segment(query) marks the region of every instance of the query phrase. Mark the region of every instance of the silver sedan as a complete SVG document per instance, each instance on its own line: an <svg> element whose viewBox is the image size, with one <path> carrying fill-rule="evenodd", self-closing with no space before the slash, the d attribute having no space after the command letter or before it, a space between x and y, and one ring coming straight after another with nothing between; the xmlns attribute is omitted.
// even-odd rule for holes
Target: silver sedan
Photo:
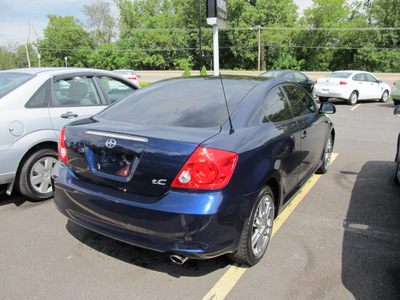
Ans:
<svg viewBox="0 0 400 300"><path fill-rule="evenodd" d="M0 71L0 110L2 114L0 121L0 185L7 185L7 193L11 194L14 188L18 189L21 194L35 201L46 199L52 197L53 192L50 174L53 166L57 160L57 143L59 132L63 126L72 121L89 117L140 87L116 73L103 70L80 68L31 68Z"/></svg>

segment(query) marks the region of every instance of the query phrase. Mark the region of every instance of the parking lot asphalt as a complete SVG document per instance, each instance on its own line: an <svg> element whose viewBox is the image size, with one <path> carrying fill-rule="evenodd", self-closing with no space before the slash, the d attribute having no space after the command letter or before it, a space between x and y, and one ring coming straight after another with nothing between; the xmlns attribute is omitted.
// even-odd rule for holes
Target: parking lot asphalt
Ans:
<svg viewBox="0 0 400 300"><path fill-rule="evenodd" d="M228 278L229 289L226 293L217 289L212 299L244 299L249 298L276 299L400 299L400 188L393 180L395 168L394 160L396 139L400 129L400 119L393 116L393 104L368 101L353 108L340 101L333 101L337 107L337 113L332 115L337 131L334 151L338 155L327 174L320 177L275 234L264 258L258 265L245 270L241 276ZM167 255L134 247L94 233L70 222L56 210L52 199L37 203L30 202L15 193L10 197L0 194L0 235L1 239L0 262L0 299L203 299L233 266L226 257L203 261L189 261L182 266L171 263Z"/></svg>

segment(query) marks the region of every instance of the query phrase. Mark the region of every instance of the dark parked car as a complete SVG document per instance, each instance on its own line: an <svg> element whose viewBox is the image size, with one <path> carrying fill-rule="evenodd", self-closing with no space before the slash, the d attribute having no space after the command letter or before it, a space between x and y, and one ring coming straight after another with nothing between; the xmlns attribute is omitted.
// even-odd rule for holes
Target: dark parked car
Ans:
<svg viewBox="0 0 400 300"><path fill-rule="evenodd" d="M174 262L183 263L187 258L206 259L229 253L234 260L249 265L254 265L262 258L269 242L274 219L309 177L316 171L324 174L328 170L335 137L334 125L325 113L335 113L335 106L326 102L319 107L310 95L295 83L282 79L225 76L178 78L155 83L141 89L89 119L67 125L61 132L59 142L59 159L52 173L55 184L55 203L58 209L71 220L94 231L137 246L170 253Z"/></svg>
<svg viewBox="0 0 400 300"><path fill-rule="evenodd" d="M396 182L400 184L400 133L399 133L397 141L396 156L395 155L396 169L395 178ZM400 117L400 105L397 105L394 109L394 114L399 117Z"/></svg>
<svg viewBox="0 0 400 300"><path fill-rule="evenodd" d="M314 86L314 81L309 78L303 73L299 71L293 70L272 70L261 74L260 76L265 77L281 78L285 78L296 82L306 89L310 94L312 93Z"/></svg>

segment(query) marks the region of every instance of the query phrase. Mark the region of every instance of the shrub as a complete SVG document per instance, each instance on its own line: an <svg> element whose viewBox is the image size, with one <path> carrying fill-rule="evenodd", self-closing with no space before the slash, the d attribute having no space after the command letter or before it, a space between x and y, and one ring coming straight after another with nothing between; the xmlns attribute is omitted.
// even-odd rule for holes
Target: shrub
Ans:
<svg viewBox="0 0 400 300"><path fill-rule="evenodd" d="M186 67L183 74L182 73L182 77L190 77L191 75L191 74L188 67Z"/></svg>
<svg viewBox="0 0 400 300"><path fill-rule="evenodd" d="M207 76L207 71L204 65L203 66L201 70L200 75L201 76Z"/></svg>

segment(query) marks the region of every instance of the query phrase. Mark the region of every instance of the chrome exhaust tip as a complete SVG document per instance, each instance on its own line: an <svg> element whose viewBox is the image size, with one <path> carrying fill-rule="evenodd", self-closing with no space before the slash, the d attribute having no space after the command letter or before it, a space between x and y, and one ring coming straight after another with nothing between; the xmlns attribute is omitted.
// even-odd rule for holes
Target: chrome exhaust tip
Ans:
<svg viewBox="0 0 400 300"><path fill-rule="evenodd" d="M183 265L188 259L187 257L179 256L181 255L173 254L175 255L171 255L170 258L172 262L179 265Z"/></svg>

